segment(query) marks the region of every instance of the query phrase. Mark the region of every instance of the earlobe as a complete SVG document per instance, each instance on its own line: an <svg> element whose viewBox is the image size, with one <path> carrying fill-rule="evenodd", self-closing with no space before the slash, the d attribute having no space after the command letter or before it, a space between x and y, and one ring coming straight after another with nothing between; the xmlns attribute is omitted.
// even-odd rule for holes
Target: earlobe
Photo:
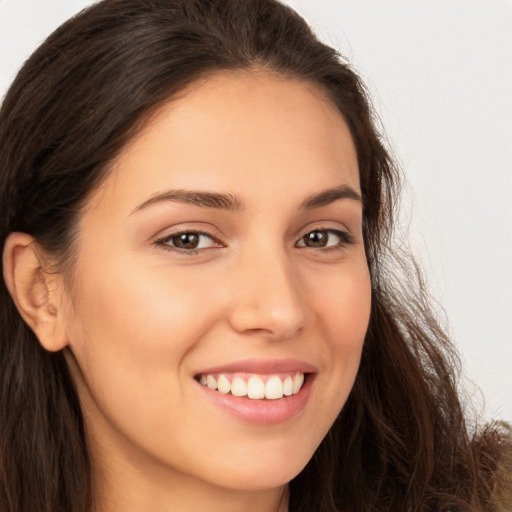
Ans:
<svg viewBox="0 0 512 512"><path fill-rule="evenodd" d="M5 283L23 319L31 328L38 338L42 346L49 351L58 351L68 345L63 313L59 310L61 286L58 276L45 272L41 263L40 253L37 243L33 237L25 233L16 232L10 234L5 243L3 254L3 270Z"/></svg>

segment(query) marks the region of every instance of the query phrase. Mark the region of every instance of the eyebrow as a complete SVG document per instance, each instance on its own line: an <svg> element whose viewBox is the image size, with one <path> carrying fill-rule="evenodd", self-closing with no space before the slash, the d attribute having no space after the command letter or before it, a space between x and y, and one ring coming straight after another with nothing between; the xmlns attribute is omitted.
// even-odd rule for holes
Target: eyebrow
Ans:
<svg viewBox="0 0 512 512"><path fill-rule="evenodd" d="M351 187L347 185L341 185L341 186L325 190L314 194L305 199L299 208L301 210L309 210L328 205L338 200L345 199L351 199L362 203L361 195Z"/></svg>
<svg viewBox="0 0 512 512"><path fill-rule="evenodd" d="M168 201L194 205L204 208L210 208L238 212L244 210L244 204L242 200L239 196L233 194L177 189L155 194L135 208L131 213L132 214L154 204ZM362 203L362 199L359 193L348 185L340 185L342 186L324 190L307 197L299 206L299 210L309 210L328 205L338 200L345 199L351 199Z"/></svg>
<svg viewBox="0 0 512 512"><path fill-rule="evenodd" d="M226 210L231 211L240 211L244 208L241 200L238 196L231 194L186 190L178 189L176 190L169 190L162 193L158 193L152 196L134 209L132 214L154 204L168 201L194 205L200 207Z"/></svg>

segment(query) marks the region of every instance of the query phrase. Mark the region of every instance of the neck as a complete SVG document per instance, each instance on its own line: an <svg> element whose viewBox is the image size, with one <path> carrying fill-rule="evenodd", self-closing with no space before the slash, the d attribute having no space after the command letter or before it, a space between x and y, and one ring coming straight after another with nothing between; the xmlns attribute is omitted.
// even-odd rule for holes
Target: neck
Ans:
<svg viewBox="0 0 512 512"><path fill-rule="evenodd" d="M145 463L140 459L135 461L125 458L122 463L114 457L99 456L98 452L93 449L93 493L94 499L93 512L109 512L113 510L123 510L123 512L143 512L150 510L157 512L288 512L289 490L287 484L272 489L254 490L244 490L221 487L174 470L162 464Z"/></svg>
<svg viewBox="0 0 512 512"><path fill-rule="evenodd" d="M288 512L289 491L287 485L275 489L254 491L246 491L225 489L210 485L206 482L196 481L192 478L168 479L166 484L149 476L142 479L138 476L126 479L124 475L116 475L120 478L106 480L102 479L101 483L95 481L95 497L94 512L109 512L113 510L123 510L123 512L143 512L150 510L157 512Z"/></svg>

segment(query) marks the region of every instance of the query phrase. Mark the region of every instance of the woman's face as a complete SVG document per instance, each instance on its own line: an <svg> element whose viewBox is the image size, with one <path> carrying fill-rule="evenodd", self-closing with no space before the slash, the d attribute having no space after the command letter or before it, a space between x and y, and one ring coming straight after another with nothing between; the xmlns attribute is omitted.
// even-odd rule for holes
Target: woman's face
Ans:
<svg viewBox="0 0 512 512"><path fill-rule="evenodd" d="M84 411L91 445L109 472L172 475L175 482L195 480L230 489L269 489L284 484L302 470L342 409L355 379L370 312L370 283L362 235L362 215L357 160L353 140L342 117L315 86L260 72L218 75L193 86L163 107L117 158L107 179L86 205L79 227L78 253L68 300L62 303L71 354L68 358Z"/></svg>

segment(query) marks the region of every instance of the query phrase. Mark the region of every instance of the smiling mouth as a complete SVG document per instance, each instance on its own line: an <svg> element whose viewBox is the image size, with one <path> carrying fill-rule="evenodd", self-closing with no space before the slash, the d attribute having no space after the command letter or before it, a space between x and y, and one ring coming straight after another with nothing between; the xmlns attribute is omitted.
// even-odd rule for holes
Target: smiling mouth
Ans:
<svg viewBox="0 0 512 512"><path fill-rule="evenodd" d="M225 395L232 395L238 397L246 397L252 400L278 400L299 393L307 377L307 373L295 372L297 373L283 373L268 375L263 375L251 373L241 373L229 374L225 373L213 374L198 374L195 378L201 385Z"/></svg>

